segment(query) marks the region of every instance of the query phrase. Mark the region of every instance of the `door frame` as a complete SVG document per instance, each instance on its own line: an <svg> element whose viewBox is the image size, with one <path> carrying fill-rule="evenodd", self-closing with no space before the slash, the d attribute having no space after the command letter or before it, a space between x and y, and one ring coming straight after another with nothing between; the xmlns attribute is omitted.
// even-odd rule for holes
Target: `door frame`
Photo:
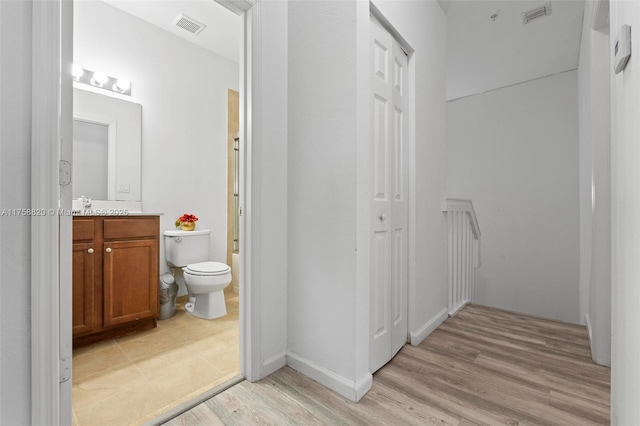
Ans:
<svg viewBox="0 0 640 426"><path fill-rule="evenodd" d="M72 82L71 71L73 40L73 0L33 1L32 40L32 120L31 207L45 214L31 218L31 402L32 424L71 424L71 358L72 354L71 313L71 264L72 216L63 213L71 211L71 184L60 185L63 179L71 177L61 166L65 160L70 164L72 133ZM251 224L260 224L260 185L252 184L259 181L260 147L259 110L263 94L261 84L260 4L260 0L215 0L238 15L244 14L242 49L240 61L241 79L240 83L241 97L240 103L241 135L245 148L244 165L241 169L241 202L243 213L241 217L241 244L243 248L240 276L240 366L242 375L252 382L262 377L260 305L261 301L260 288L251 284L260 278L260 244L251 237L260 230Z"/></svg>

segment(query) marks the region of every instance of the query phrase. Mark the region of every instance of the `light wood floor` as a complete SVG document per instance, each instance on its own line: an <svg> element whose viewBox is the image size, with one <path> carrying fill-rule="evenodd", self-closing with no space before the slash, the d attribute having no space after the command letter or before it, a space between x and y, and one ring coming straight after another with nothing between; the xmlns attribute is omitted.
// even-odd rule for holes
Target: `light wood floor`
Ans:
<svg viewBox="0 0 640 426"><path fill-rule="evenodd" d="M394 359L375 374L372 390L358 403L352 403L287 366L255 384L245 380L165 424L172 425L328 425L340 424L381 425L446 425L578 425L609 424L610 370L591 362L586 329L581 326L551 321L470 304L452 318L447 320L418 347L406 345Z"/></svg>

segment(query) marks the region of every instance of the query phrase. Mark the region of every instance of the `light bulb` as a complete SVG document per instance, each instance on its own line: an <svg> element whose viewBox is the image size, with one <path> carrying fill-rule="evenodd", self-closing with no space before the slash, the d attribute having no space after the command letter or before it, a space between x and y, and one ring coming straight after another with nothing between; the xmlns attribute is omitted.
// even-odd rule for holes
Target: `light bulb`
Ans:
<svg viewBox="0 0 640 426"><path fill-rule="evenodd" d="M72 64L72 76L74 80L78 81L82 75L83 75L84 71L80 66L76 64Z"/></svg>
<svg viewBox="0 0 640 426"><path fill-rule="evenodd" d="M92 79L92 83L97 86L101 86L108 81L108 77L104 72L98 71L99 72L95 72Z"/></svg>
<svg viewBox="0 0 640 426"><path fill-rule="evenodd" d="M114 89L120 92L125 92L130 89L131 85L130 81L124 78L119 78L114 86Z"/></svg>

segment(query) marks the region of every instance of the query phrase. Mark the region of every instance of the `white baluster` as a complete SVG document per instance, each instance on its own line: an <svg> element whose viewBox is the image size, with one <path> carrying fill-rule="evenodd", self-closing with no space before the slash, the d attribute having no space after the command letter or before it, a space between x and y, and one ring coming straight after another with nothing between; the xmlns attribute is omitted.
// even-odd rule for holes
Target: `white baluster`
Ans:
<svg viewBox="0 0 640 426"><path fill-rule="evenodd" d="M447 212L447 221L446 219L448 238L447 256L448 268L448 306L450 315L454 314L465 305L474 301L475 270L480 264L480 233L473 207L470 200L446 199L443 210Z"/></svg>
<svg viewBox="0 0 640 426"><path fill-rule="evenodd" d="M447 258L449 273L449 313L453 312L454 278L454 263L453 256L454 258L453 235L453 231L454 221L453 212L449 212L447 215L447 230L449 241L449 254Z"/></svg>

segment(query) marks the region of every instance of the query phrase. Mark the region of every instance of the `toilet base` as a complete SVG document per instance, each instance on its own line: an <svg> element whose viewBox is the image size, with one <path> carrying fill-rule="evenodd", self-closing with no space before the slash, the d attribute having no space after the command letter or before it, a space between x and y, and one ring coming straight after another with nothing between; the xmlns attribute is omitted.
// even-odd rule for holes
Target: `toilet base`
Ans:
<svg viewBox="0 0 640 426"><path fill-rule="evenodd" d="M223 289L210 293L194 295L190 295L190 301L185 306L185 310L194 316L205 319L213 319L225 316L227 313Z"/></svg>

